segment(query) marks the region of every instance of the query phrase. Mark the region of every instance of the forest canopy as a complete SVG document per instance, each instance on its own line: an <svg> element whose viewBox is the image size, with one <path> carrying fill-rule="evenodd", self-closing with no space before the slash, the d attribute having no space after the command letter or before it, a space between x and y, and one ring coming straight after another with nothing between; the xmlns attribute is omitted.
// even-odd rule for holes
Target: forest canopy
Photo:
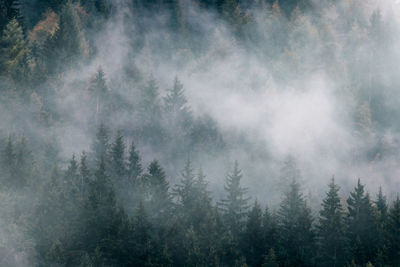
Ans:
<svg viewBox="0 0 400 267"><path fill-rule="evenodd" d="M400 31L400 3L374 0L117 0L0 0L0 215L0 266L376 266L400 266L400 184L397 179L400 174L400 97L398 72Z"/></svg>

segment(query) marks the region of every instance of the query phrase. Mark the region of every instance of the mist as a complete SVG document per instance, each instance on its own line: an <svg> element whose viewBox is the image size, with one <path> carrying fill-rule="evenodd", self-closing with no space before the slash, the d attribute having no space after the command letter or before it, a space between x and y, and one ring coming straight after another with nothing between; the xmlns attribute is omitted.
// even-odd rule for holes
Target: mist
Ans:
<svg viewBox="0 0 400 267"><path fill-rule="evenodd" d="M284 240L284 203L301 203L294 209L303 211L299 218L309 218L310 240L304 236L306 251L312 243L323 251L324 247L316 241L320 235L326 192L341 187L337 197L344 210L343 217L351 217L351 192L359 190L374 211L377 226L383 217L378 194L387 202L386 209L395 207L400 186L398 179L400 162L400 109L399 78L397 67L400 57L400 3L396 1L368 0L317 1L221 0L132 1L128 0L66 1L0 1L1 18L0 97L1 198L5 201L0 208L5 218L0 220L0 249L7 266L202 266L259 266L276 260L276 266L330 266L329 253L297 255ZM378 244L363 254L348 253L335 265L355 263L359 266L396 266L396 259L385 256L380 242L363 239L365 245ZM128 254L145 256L141 260L124 255L119 262L115 257L121 249L102 245L105 240L121 240L110 234L114 228L136 241L144 231L140 223L147 220L149 232L148 243ZM258 212L258 203L263 218L276 217L277 240L273 239L266 222L260 252L250 245L254 240L245 238L251 216ZM185 191L191 183L200 185L199 197L208 207L185 206ZM200 244L195 258L179 256L194 253L186 244L203 235L208 240ZM238 212L228 205L233 194L238 198ZM219 232L222 243L212 245L211 236ZM198 225L193 221L199 213L209 220ZM354 240L350 230L345 230L347 240ZM104 223L94 227L95 218ZM214 260L202 258L211 253ZM155 251L153 256L146 249Z"/></svg>

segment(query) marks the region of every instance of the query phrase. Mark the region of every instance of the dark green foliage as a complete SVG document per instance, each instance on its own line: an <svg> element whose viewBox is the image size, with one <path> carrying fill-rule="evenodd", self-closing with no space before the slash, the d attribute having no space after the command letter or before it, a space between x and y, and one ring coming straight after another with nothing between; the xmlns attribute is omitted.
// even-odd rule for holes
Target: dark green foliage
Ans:
<svg viewBox="0 0 400 267"><path fill-rule="evenodd" d="M313 256L315 252L315 234L312 225L313 220L310 209L307 205L301 192L299 184L294 179L288 189L281 204L278 212L279 224L279 232L280 254L279 256L286 265L291 266L308 266L312 264Z"/></svg>
<svg viewBox="0 0 400 267"><path fill-rule="evenodd" d="M345 248L346 243L344 233L345 230L344 225L344 214L339 195L339 186L336 185L333 177L329 186L329 191L327 192L322 204L322 209L320 213L318 228L319 244L319 263L322 266L343 266L346 261Z"/></svg>
<svg viewBox="0 0 400 267"><path fill-rule="evenodd" d="M397 197L389 211L387 224L386 227L387 248L387 252L388 262L393 266L398 266L400 263L400 201L399 197Z"/></svg>
<svg viewBox="0 0 400 267"><path fill-rule="evenodd" d="M157 160L153 160L148 167L148 174L146 178L145 178L148 185L149 201L150 215L152 219L158 223L163 222L164 224L171 214L172 203L172 199L169 193L169 184L166 178L165 172L159 164Z"/></svg>
<svg viewBox="0 0 400 267"><path fill-rule="evenodd" d="M138 152L137 151L134 142L132 142L129 150L129 154L127 168L127 172L129 183L133 185L138 185L139 179L142 174L143 171L141 163L141 159Z"/></svg>
<svg viewBox="0 0 400 267"><path fill-rule="evenodd" d="M109 143L108 129L106 127L102 122L97 129L96 137L92 145L92 147L93 157L96 162L99 162L102 157L104 158L108 158L109 148L110 144Z"/></svg>
<svg viewBox="0 0 400 267"><path fill-rule="evenodd" d="M226 221L229 226L231 233L234 238L238 238L238 237L242 232L244 225L243 223L247 212L249 199L246 195L247 189L242 187L241 183L242 175L238 165L238 161L235 161L234 166L232 173L227 176L226 181L225 189L226 193L226 198L221 201L221 207L225 215Z"/></svg>
<svg viewBox="0 0 400 267"><path fill-rule="evenodd" d="M360 264L365 264L375 259L377 251L378 240L377 223L376 214L372 206L369 194L364 192L364 184L363 186L359 179L356 187L355 187L353 192L350 193L350 197L347 199L348 209L348 213L346 219L347 228L346 231L346 235L349 241L349 250L351 254L351 259Z"/></svg>
<svg viewBox="0 0 400 267"><path fill-rule="evenodd" d="M110 157L111 155L111 166L112 172L114 177L116 177L121 180L125 177L122 177L126 174L125 159L125 145L123 137L120 131L118 131L114 142L111 146Z"/></svg>
<svg viewBox="0 0 400 267"><path fill-rule="evenodd" d="M17 20L14 18L6 25L3 31L1 41L1 56L0 60L1 64L1 71L5 72L8 77L17 85L28 81L30 69L29 68L29 50L26 43L22 28L19 24Z"/></svg>
<svg viewBox="0 0 400 267"><path fill-rule="evenodd" d="M246 226L243 236L242 245L244 253L248 266L260 266L263 261L263 255L266 250L265 244L265 239L263 224L263 216L261 208L258 202L256 200L251 210L248 215Z"/></svg>

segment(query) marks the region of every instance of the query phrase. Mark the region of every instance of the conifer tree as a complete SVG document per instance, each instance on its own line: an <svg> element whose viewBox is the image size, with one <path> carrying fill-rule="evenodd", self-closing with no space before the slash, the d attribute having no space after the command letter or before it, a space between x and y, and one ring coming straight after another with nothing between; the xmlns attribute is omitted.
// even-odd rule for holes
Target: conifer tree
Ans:
<svg viewBox="0 0 400 267"><path fill-rule="evenodd" d="M95 140L92 144L92 150L95 162L100 162L101 157L106 158L108 157L109 149L110 144L109 143L108 130L105 125L101 123L98 128L96 134Z"/></svg>
<svg viewBox="0 0 400 267"><path fill-rule="evenodd" d="M106 81L105 74L102 68L100 66L99 68L96 73L96 74L90 83L89 91L92 97L92 100L95 107L95 113L94 111L95 120L96 125L99 119L99 118L103 118L105 114L106 108L106 101L109 89L108 89Z"/></svg>
<svg viewBox="0 0 400 267"><path fill-rule="evenodd" d="M136 211L133 221L133 232L134 236L135 244L133 251L134 258L132 262L134 266L147 266L151 264L152 258L152 252L153 246L151 237L153 228L150 222L144 206L142 202L140 202Z"/></svg>
<svg viewBox="0 0 400 267"><path fill-rule="evenodd" d="M82 201L84 197L88 191L88 188L91 181L91 173L87 164L87 156L85 152L86 151L83 151L81 157L79 169L80 177L81 179L79 187L80 188L81 196Z"/></svg>
<svg viewBox="0 0 400 267"><path fill-rule="evenodd" d="M126 175L125 156L125 145L123 137L120 131L118 131L114 142L112 145L111 150L111 159L112 171L118 180L123 180L125 173Z"/></svg>
<svg viewBox="0 0 400 267"><path fill-rule="evenodd" d="M69 0L61 9L59 16L59 27L56 33L55 32L55 37L57 44L59 63L65 66L69 67L73 63L75 63L78 58L83 55L83 44L85 41L80 28L79 23L79 19L74 4Z"/></svg>
<svg viewBox="0 0 400 267"><path fill-rule="evenodd" d="M19 24L17 20L14 18L5 26L1 40L2 45L1 58L1 64L3 69L7 74L16 84L20 84L27 80L29 76L29 50L26 44L22 28Z"/></svg>
<svg viewBox="0 0 400 267"><path fill-rule="evenodd" d="M340 198L338 193L340 189L338 185L334 184L336 183L333 177L329 186L329 191L327 192L322 204L322 209L320 213L318 228L319 246L319 263L323 266L343 266L346 260L345 252L344 219L343 209L340 202Z"/></svg>
<svg viewBox="0 0 400 267"><path fill-rule="evenodd" d="M242 187L241 184L242 175L236 160L234 164L233 172L227 176L225 188L226 194L226 198L221 201L222 208L226 218L226 221L229 226L231 233L234 238L238 238L242 232L243 228L243 223L247 212L249 199L246 195L247 189Z"/></svg>
<svg viewBox="0 0 400 267"><path fill-rule="evenodd" d="M377 251L378 240L377 229L376 216L370 200L369 194L364 192L364 185L361 184L360 179L358 179L357 185L347 200L348 208L348 213L346 219L346 235L349 241L349 249L353 260L358 264L365 264L375 259Z"/></svg>
<svg viewBox="0 0 400 267"><path fill-rule="evenodd" d="M158 161L154 160L150 164L148 168L148 177L147 177L149 189L150 197L150 203L151 215L154 220L159 223L167 219L170 214L172 206L172 201L171 197L169 193L169 185L166 179L165 173L159 164Z"/></svg>
<svg viewBox="0 0 400 267"><path fill-rule="evenodd" d="M74 190L75 192L78 188L79 180L79 175L78 170L79 172L79 167L75 157L75 154L73 154L71 159L67 170L65 174L65 181L68 186L70 190Z"/></svg>
<svg viewBox="0 0 400 267"><path fill-rule="evenodd" d="M193 168L192 168L190 159L188 158L186 162L185 167L181 174L182 177L179 184L174 188L174 193L178 198L178 203L181 205L183 213L187 213L184 219L186 222L190 217L190 213L193 209L195 204L195 199L196 195L195 188L195 176Z"/></svg>
<svg viewBox="0 0 400 267"><path fill-rule="evenodd" d="M312 224L313 220L311 215L311 211L307 205L300 190L299 184L294 180L291 184L280 205L280 208L278 212L279 223L280 245L281 247L280 256L285 265L292 266L307 266L313 263L312 262L314 251L315 234L312 228Z"/></svg>
<svg viewBox="0 0 400 267"><path fill-rule="evenodd" d="M278 239L278 224L277 220L276 215L274 212L270 212L268 206L266 206L263 215L263 219L262 223L263 229L263 236L265 244L265 249L269 251L269 250L278 248L277 247Z"/></svg>
<svg viewBox="0 0 400 267"><path fill-rule="evenodd" d="M256 199L250 212L249 212L243 237L242 244L244 255L245 255L248 266L260 266L263 261L263 255L266 250L265 245L263 224L263 216L261 208L259 204Z"/></svg>
<svg viewBox="0 0 400 267"><path fill-rule="evenodd" d="M386 197L383 193L381 188L380 186L376 201L375 202L374 201L377 212L377 229L378 241L377 241L378 251L377 262L378 260L382 261L383 259L382 258L386 249L385 246L385 228L387 224L388 214L388 207Z"/></svg>
<svg viewBox="0 0 400 267"><path fill-rule="evenodd" d="M386 227L387 252L387 258L391 266L400 266L400 200L398 196L393 203L389 211L387 224Z"/></svg>
<svg viewBox="0 0 400 267"><path fill-rule="evenodd" d="M129 182L130 183L135 186L138 186L138 180L142 174L143 171L141 163L141 159L138 152L137 151L134 142L132 142L129 151L128 162L127 167L127 171Z"/></svg>

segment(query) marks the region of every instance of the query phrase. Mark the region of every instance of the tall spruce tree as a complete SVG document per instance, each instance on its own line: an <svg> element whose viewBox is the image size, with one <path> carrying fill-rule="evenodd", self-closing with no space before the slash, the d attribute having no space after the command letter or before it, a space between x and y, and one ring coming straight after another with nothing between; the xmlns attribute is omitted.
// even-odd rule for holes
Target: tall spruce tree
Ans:
<svg viewBox="0 0 400 267"><path fill-rule="evenodd" d="M248 215L246 226L243 236L241 245L244 256L245 254L247 266L260 266L263 261L263 256L266 250L265 244L263 224L263 216L261 208L257 200L256 200L251 210Z"/></svg>
<svg viewBox="0 0 400 267"><path fill-rule="evenodd" d="M288 189L281 204L278 212L279 224L279 229L280 257L286 266L307 266L312 265L313 255L314 257L315 240L315 236L312 225L313 221L310 208L308 207L300 190L299 184L294 179Z"/></svg>
<svg viewBox="0 0 400 267"><path fill-rule="evenodd" d="M30 51L26 43L22 28L17 20L14 18L4 28L1 40L2 47L1 52L1 56L0 60L2 69L16 85L20 85L28 81L30 71L29 64L29 55ZM22 89L26 90L24 86Z"/></svg>
<svg viewBox="0 0 400 267"><path fill-rule="evenodd" d="M111 158L112 174L115 175L115 179L118 179L119 181L124 180L124 177L126 173L125 156L125 145L123 137L120 131L118 131L115 140L111 146L111 152L110 150Z"/></svg>
<svg viewBox="0 0 400 267"><path fill-rule="evenodd" d="M172 204L172 200L171 196L169 192L169 184L166 178L165 172L160 165L157 160L153 160L150 164L148 168L148 174L147 178L148 183L148 187L150 198L150 212L152 219L158 223L164 222L165 223L171 213Z"/></svg>
<svg viewBox="0 0 400 267"><path fill-rule="evenodd" d="M101 159L102 157L106 159L108 159L109 147L110 147L109 140L108 130L105 125L101 123L98 128L96 134L95 139L92 144L93 159L98 163Z"/></svg>
<svg viewBox="0 0 400 267"><path fill-rule="evenodd" d="M386 241L387 247L387 257L388 263L392 266L400 266L400 199L398 196L394 202L393 202L388 214L388 218L386 228L386 235L385 235L387 242Z"/></svg>
<svg viewBox="0 0 400 267"><path fill-rule="evenodd" d="M225 215L226 221L228 225L232 235L236 240L242 232L244 224L244 220L247 213L248 208L248 202L249 198L246 196L247 188L242 187L241 182L242 174L237 161L235 161L234 166L232 173L227 176L226 181L225 187L226 194L226 198L221 201L222 209Z"/></svg>
<svg viewBox="0 0 400 267"><path fill-rule="evenodd" d="M374 210L368 193L364 193L364 185L361 184L360 179L358 179L357 185L354 189L354 191L350 193L350 197L347 199L348 211L346 218L346 235L349 241L349 248L351 259L355 261L358 264L366 264L371 261L374 261L377 253L378 238L376 214Z"/></svg>
<svg viewBox="0 0 400 267"><path fill-rule="evenodd" d="M345 246L346 242L345 241L344 215L342 206L340 202L339 192L340 188L335 182L333 177L329 186L329 191L327 192L322 204L322 209L320 213L318 228L319 246L319 263L322 266L342 266L346 263Z"/></svg>
<svg viewBox="0 0 400 267"><path fill-rule="evenodd" d="M188 158L186 162L185 166L181 174L182 177L179 184L176 185L173 191L175 196L178 198L178 202L181 208L181 213L183 216L183 221L190 224L191 214L194 208L195 204L196 197L195 186L195 176L193 168L192 168L190 159Z"/></svg>

